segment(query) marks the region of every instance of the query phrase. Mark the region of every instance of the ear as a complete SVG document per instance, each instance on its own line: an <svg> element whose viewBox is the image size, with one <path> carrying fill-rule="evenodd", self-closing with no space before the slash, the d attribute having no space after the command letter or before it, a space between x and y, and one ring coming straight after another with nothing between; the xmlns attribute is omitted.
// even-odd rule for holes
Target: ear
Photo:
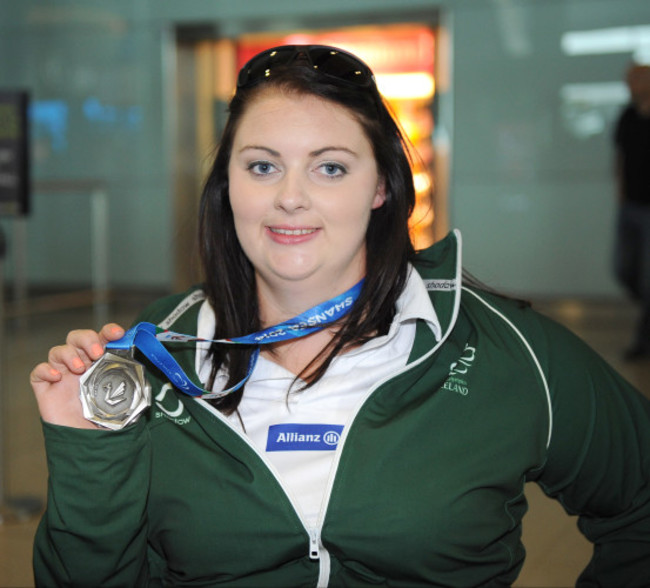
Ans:
<svg viewBox="0 0 650 588"><path fill-rule="evenodd" d="M372 210L379 208L385 204L386 198L385 186L385 182L384 178L380 178L377 186L377 190L372 203Z"/></svg>

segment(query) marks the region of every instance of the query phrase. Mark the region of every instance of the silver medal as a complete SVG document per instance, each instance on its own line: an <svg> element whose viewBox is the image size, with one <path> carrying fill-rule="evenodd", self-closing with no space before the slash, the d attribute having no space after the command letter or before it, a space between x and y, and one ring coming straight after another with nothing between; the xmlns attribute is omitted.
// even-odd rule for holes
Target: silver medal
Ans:
<svg viewBox="0 0 650 588"><path fill-rule="evenodd" d="M109 350L93 364L83 375L80 380L80 395L84 417L94 423L106 428L118 430L136 421L139 416L151 403L151 388L145 377L144 365L132 359L132 350Z"/></svg>

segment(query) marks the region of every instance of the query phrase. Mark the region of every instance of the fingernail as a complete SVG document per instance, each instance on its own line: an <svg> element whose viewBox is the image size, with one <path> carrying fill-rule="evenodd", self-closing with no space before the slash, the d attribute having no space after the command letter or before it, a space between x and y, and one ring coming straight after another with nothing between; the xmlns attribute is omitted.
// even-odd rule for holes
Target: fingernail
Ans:
<svg viewBox="0 0 650 588"><path fill-rule="evenodd" d="M77 357L72 360L72 364L75 369L80 369L84 367L84 363L81 359Z"/></svg>
<svg viewBox="0 0 650 588"><path fill-rule="evenodd" d="M111 330L111 334L116 335L120 335L123 333L123 329L122 329L118 327L113 327Z"/></svg>
<svg viewBox="0 0 650 588"><path fill-rule="evenodd" d="M53 368L50 369L50 374L55 377L56 377L60 376L60 372L57 370Z"/></svg>
<svg viewBox="0 0 650 588"><path fill-rule="evenodd" d="M97 358L101 356L104 352L104 351L103 347L99 344L94 344L91 349L93 356Z"/></svg>

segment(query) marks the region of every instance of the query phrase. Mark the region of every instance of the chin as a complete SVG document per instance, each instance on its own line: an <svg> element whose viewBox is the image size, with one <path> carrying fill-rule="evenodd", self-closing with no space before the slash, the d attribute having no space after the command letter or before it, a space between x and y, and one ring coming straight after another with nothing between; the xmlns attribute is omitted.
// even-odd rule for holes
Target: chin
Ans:
<svg viewBox="0 0 650 588"><path fill-rule="evenodd" d="M274 272L274 275L281 280L288 282L292 282L296 283L303 282L312 278L313 278L316 272L306 271L293 271L282 271Z"/></svg>
<svg viewBox="0 0 650 588"><path fill-rule="evenodd" d="M312 260L306 260L302 258L298 260L294 259L283 259L277 260L267 266L273 275L281 279L293 281L298 281L310 278L320 272L320 266Z"/></svg>

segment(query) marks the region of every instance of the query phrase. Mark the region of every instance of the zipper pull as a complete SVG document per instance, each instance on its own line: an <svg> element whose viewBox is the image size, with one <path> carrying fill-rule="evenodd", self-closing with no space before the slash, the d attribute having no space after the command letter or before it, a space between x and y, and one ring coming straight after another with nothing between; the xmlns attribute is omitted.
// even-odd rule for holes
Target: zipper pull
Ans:
<svg viewBox="0 0 650 588"><path fill-rule="evenodd" d="M310 541L309 556L311 560L316 560L320 559L320 555L319 538L317 530L312 530L310 533Z"/></svg>

